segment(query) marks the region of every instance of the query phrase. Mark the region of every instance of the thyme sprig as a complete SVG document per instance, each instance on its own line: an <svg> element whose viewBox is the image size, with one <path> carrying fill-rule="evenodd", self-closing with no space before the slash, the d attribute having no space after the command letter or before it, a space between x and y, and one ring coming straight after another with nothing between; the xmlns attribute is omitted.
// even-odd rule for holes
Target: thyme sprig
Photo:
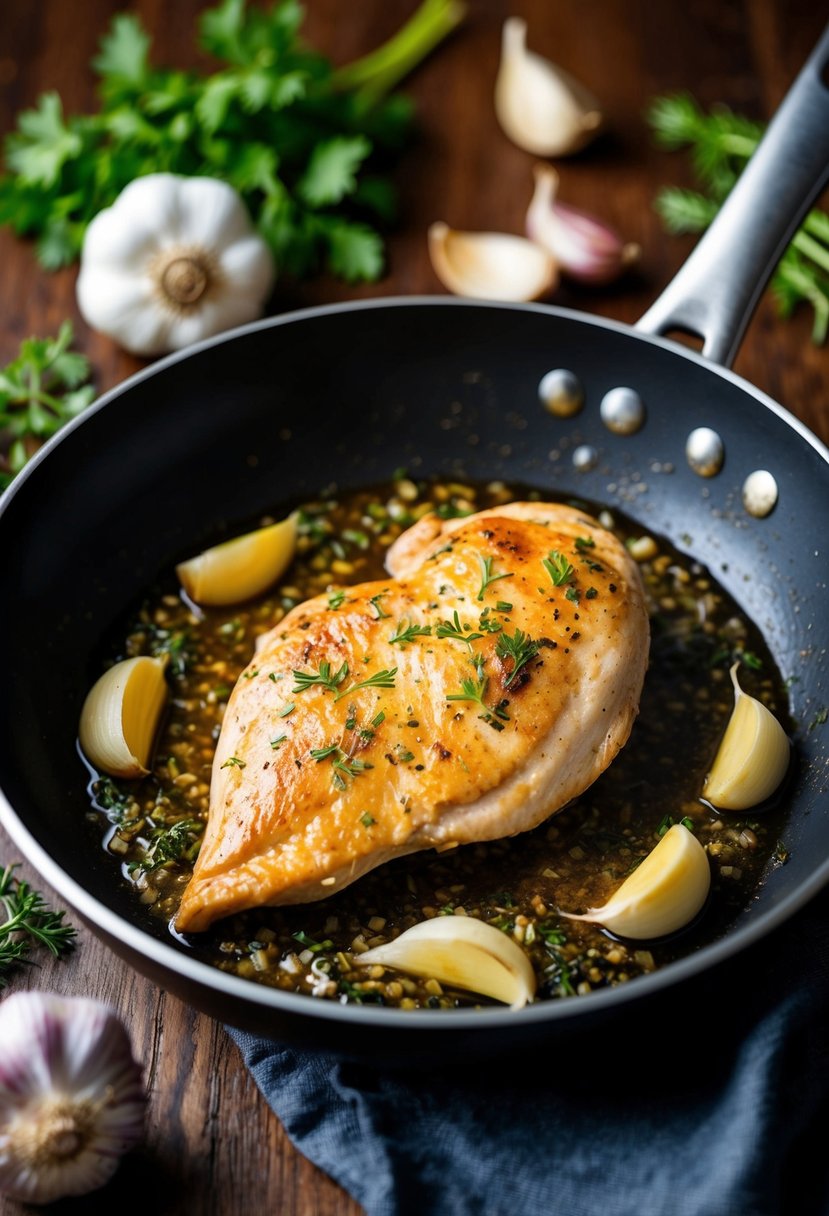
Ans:
<svg viewBox="0 0 829 1216"><path fill-rule="evenodd" d="M0 925L0 990L6 985L6 975L16 963L28 962L31 949L38 945L45 946L55 957L59 957L74 945L76 930L64 921L64 913L51 910L40 893L23 880L15 877L16 864L10 864L0 871L0 908L5 918Z"/></svg>
<svg viewBox="0 0 829 1216"><path fill-rule="evenodd" d="M658 97L653 101L647 114L656 142L669 149L689 148L694 169L702 191L665 187L656 197L655 206L667 230L673 233L698 233L709 227L762 137L765 126L751 121L721 105L704 111L689 93ZM780 314L787 318L799 303L809 303L814 313L812 339L815 344L823 344L829 331L829 216L823 210L811 210L789 245L772 278L771 284Z"/></svg>
<svg viewBox="0 0 829 1216"><path fill-rule="evenodd" d="M425 636L431 636L431 626L416 625L409 622L407 618L403 618L397 622L396 632L388 637L389 642L403 646L413 641L416 637Z"/></svg>
<svg viewBox="0 0 829 1216"><path fill-rule="evenodd" d="M316 672L312 670L308 671L293 670L292 674L296 682L292 693L304 691L316 685L330 691L335 691L348 675L349 671L348 663L344 661L337 671L333 673L330 662L326 660L321 662L319 668Z"/></svg>

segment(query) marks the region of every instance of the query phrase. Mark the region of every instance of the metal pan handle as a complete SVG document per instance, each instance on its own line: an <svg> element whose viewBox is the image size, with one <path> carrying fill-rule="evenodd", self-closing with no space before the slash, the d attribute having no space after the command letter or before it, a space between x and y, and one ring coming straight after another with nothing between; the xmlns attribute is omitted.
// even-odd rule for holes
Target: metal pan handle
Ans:
<svg viewBox="0 0 829 1216"><path fill-rule="evenodd" d="M635 326L640 332L657 335L676 329L703 338L703 354L721 365L730 366L761 294L780 257L829 176L829 31L827 27L774 117L764 137L717 216L679 272Z"/></svg>

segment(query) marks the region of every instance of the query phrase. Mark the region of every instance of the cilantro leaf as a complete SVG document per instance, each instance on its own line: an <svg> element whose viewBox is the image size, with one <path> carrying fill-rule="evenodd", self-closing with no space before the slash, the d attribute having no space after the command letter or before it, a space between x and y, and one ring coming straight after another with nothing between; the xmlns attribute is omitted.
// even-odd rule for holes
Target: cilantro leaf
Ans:
<svg viewBox="0 0 829 1216"><path fill-rule="evenodd" d="M298 192L311 207L319 207L339 203L341 199L354 192L357 184L356 172L373 148L369 141L361 136L351 137L339 137L320 143L315 147L305 173L298 183Z"/></svg>
<svg viewBox="0 0 829 1216"><path fill-rule="evenodd" d="M29 338L23 341L17 358L0 371L0 431L6 434L6 451L0 445L0 489L5 488L42 442L88 406L94 397L94 388L82 384L89 376L89 363L83 355L69 350L73 336L71 324L66 321L54 339Z"/></svg>
<svg viewBox="0 0 829 1216"><path fill-rule="evenodd" d="M110 30L101 38L99 55L92 60L92 68L99 75L108 79L107 84L110 88L114 82L140 87L146 82L148 74L148 56L151 40L136 16L128 14L118 14L113 19Z"/></svg>
<svg viewBox="0 0 829 1216"><path fill-rule="evenodd" d="M24 183L50 187L54 185L65 162L79 154L82 144L80 136L65 125L61 101L57 93L51 91L41 96L36 109L24 111L18 119L19 133L10 136L7 143L7 158L9 166L16 171Z"/></svg>

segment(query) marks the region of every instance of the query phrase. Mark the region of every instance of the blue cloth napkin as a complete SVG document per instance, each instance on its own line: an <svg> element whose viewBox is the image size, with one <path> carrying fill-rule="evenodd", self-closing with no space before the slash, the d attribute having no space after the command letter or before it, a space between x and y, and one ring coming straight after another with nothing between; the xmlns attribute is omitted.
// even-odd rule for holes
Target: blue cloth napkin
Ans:
<svg viewBox="0 0 829 1216"><path fill-rule="evenodd" d="M757 946L671 993L669 999L639 1004L618 1035L600 1028L563 1038L552 1027L548 1041L528 1054L461 1063L456 1052L413 1070L307 1051L231 1030L256 1081L296 1147L346 1189L371 1216L787 1216L829 1215L829 897L824 895Z"/></svg>

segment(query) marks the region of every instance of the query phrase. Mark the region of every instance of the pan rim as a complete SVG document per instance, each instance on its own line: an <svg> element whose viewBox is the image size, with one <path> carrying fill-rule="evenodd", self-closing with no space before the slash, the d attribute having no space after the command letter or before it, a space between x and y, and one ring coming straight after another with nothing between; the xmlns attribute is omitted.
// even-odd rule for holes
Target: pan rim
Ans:
<svg viewBox="0 0 829 1216"><path fill-rule="evenodd" d="M186 955L134 925L87 892L35 839L0 787L0 823L33 867L86 921L151 963L217 995L236 999L244 1006L333 1023L349 1023L399 1031L449 1031L494 1030L525 1023L566 1023L609 1007L616 1008L683 982L718 965L758 941L798 912L829 882L829 857L800 887L748 923L687 957L629 983L571 999L538 1002L518 1012L505 1008L451 1011L418 1010L414 1017L383 1007L343 1005L261 986L223 972ZM162 358L110 389L48 441L0 497L0 524L13 499L21 492L53 449L107 406L140 383L201 352L248 335L284 325L346 312L399 307L436 307L491 308L543 315L595 326L662 349L690 360L743 390L787 424L829 464L829 449L807 426L767 394L731 370L714 363L700 353L664 337L644 333L625 323L553 305L476 300L447 296L416 295L383 297L314 306L273 316L226 331Z"/></svg>

